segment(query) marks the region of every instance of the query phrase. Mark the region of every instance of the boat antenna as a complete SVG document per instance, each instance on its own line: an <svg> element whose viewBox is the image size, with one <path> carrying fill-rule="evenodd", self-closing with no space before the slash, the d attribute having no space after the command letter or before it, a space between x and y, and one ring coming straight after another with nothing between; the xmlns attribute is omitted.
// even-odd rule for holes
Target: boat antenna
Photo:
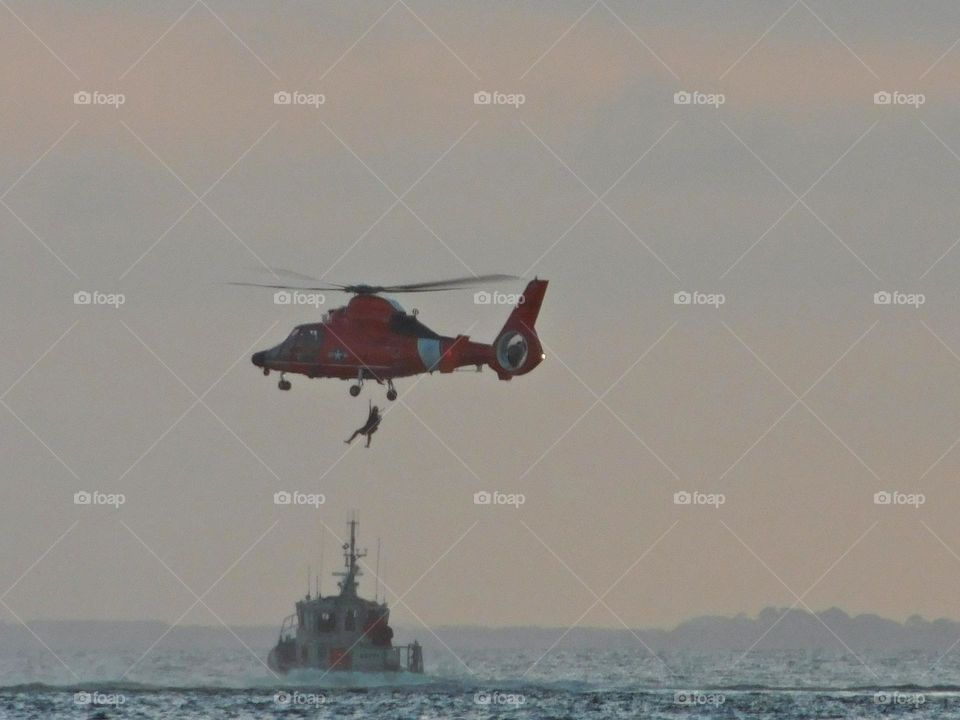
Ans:
<svg viewBox="0 0 960 720"><path fill-rule="evenodd" d="M323 573L324 557L324 547L325 533L324 529L321 529L320 546L320 552L319 571L317 577L317 598L321 597L320 590L320 584Z"/></svg>
<svg viewBox="0 0 960 720"><path fill-rule="evenodd" d="M307 574L307 590L306 599L309 600L310 598L310 594L311 586L310 582L311 578L310 571L310 567L308 563Z"/></svg>
<svg viewBox="0 0 960 720"><path fill-rule="evenodd" d="M377 602L379 597L380 571L381 543L381 538L378 536L377 543L376 572L375 595L375 602Z"/></svg>

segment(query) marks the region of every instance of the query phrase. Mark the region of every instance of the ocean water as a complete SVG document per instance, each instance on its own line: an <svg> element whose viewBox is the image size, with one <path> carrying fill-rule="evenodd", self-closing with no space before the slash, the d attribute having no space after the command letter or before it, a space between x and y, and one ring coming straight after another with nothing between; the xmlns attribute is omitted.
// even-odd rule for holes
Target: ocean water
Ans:
<svg viewBox="0 0 960 720"><path fill-rule="evenodd" d="M4 654L0 647L0 718L133 718L156 719L203 718L523 718L536 720L598 718L960 718L960 668L949 654L915 651L890 654L811 651L715 652L675 652L654 657L643 650L553 650L533 666L543 651L466 650L437 655L424 676L302 672L278 679L262 666L253 651L220 648L208 651L153 651L121 680L120 675L138 658L139 653L74 651L58 655L30 650ZM84 679L77 681L67 667Z"/></svg>

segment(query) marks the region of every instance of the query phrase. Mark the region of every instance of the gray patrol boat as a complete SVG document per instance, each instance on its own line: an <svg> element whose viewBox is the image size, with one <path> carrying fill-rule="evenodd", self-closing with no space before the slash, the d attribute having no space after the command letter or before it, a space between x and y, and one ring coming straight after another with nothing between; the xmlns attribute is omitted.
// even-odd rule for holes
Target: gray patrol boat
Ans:
<svg viewBox="0 0 960 720"><path fill-rule="evenodd" d="M359 597L357 593L357 579L362 573L357 561L366 556L366 550L358 550L356 545L358 521L353 517L348 521L349 542L343 544L345 571L332 573L342 579L338 582L339 594L313 597L309 594L296 603L296 612L283 620L277 645L270 651L267 661L270 668L281 673L296 669L319 669L324 671L397 672L423 673L422 647L416 642L402 646L392 645L393 631L389 624L389 610L386 603Z"/></svg>

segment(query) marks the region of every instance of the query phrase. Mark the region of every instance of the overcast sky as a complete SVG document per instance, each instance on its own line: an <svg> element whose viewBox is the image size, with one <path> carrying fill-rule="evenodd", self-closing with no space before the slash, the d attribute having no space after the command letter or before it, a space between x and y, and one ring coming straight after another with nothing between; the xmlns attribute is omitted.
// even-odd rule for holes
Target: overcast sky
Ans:
<svg viewBox="0 0 960 720"><path fill-rule="evenodd" d="M960 239L959 6L952 2L588 2L468 3L50 2L8 0L0 10L0 398L0 457L5 493L0 509L0 590L5 618L148 619L214 624L280 623L325 553L326 592L348 510L358 509L372 568L377 536L395 621L404 624L668 626L698 614L753 613L768 605L955 618L959 587L960 325L957 321ZM310 307L275 306L270 293L225 284L270 279L264 265L291 268L335 282L408 282L499 271L551 280L538 325L548 358L533 374L505 383L490 372L404 379L370 451L342 441L385 392L371 383L353 400L343 382L295 377L285 394L248 359L320 313ZM510 308L476 304L466 291L401 298L438 332L492 341ZM274 506L279 490L324 493L322 508ZM121 509L73 504L81 490L125 494ZM522 508L474 505L480 490L523 493ZM75 291L123 293L122 307L74 305ZM277 91L324 94L322 106L273 104ZM678 491L723 494L723 506L675 504ZM523 94L523 105L476 105L477 91ZM923 493L923 505L877 505L876 492ZM74 104L79 91L124 95L122 106ZM682 291L723 295L722 306L674 304ZM722 106L674 103L679 91L724 95ZM887 106L873 100L881 91L903 93ZM881 290L906 304L874 304Z"/></svg>

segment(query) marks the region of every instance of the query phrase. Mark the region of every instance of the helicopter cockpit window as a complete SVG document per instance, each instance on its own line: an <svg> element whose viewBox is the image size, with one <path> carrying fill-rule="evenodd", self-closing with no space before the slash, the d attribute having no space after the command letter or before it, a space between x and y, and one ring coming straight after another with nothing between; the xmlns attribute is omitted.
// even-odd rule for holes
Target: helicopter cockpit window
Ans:
<svg viewBox="0 0 960 720"><path fill-rule="evenodd" d="M292 342L298 338L302 328L294 328L288 336L286 342Z"/></svg>
<svg viewBox="0 0 960 720"><path fill-rule="evenodd" d="M301 327L294 330L289 336L285 344L300 348L306 347L311 348L319 347L322 343L324 334L322 329L313 327Z"/></svg>
<svg viewBox="0 0 960 720"><path fill-rule="evenodd" d="M323 333L322 329L316 328L310 328L308 331L308 337L307 342L310 347L318 347L322 345L323 339Z"/></svg>
<svg viewBox="0 0 960 720"><path fill-rule="evenodd" d="M299 327L294 329L282 345L281 353L288 359L299 362L309 362L314 359L315 351L321 347L324 337L323 329L315 327Z"/></svg>

